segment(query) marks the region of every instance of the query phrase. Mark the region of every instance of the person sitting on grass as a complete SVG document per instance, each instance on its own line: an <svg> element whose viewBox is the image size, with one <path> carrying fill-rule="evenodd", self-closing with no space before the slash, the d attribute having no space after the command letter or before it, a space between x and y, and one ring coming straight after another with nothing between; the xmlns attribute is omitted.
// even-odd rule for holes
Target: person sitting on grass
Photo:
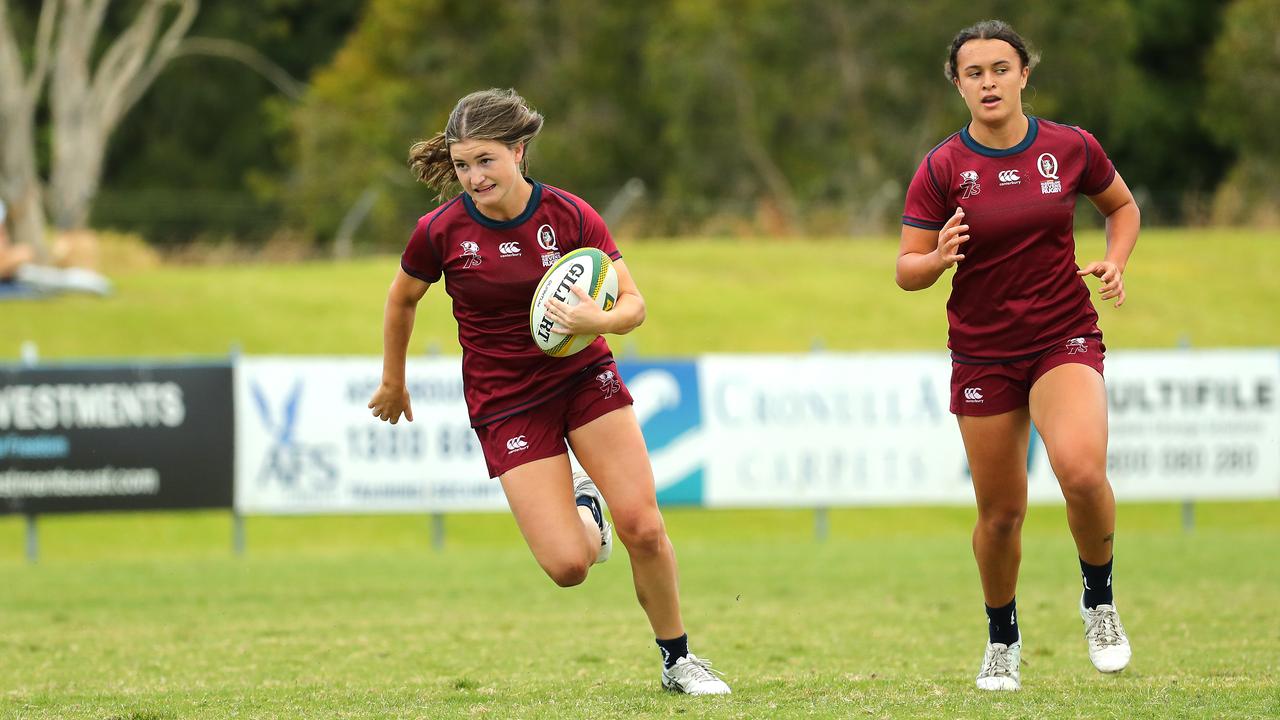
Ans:
<svg viewBox="0 0 1280 720"><path fill-rule="evenodd" d="M0 199L0 283L17 290L6 290L5 295L12 297L36 296L64 292L80 292L99 295L110 295L111 285L109 280L93 270L79 267L60 267L37 264L33 248L28 245L16 245L10 241L5 226L7 211L5 204Z"/></svg>
<svg viewBox="0 0 1280 720"><path fill-rule="evenodd" d="M30 246L19 246L11 243L5 225L7 210L4 202L0 199L0 281L9 281L15 278L18 270L21 266L31 263L34 259L34 254Z"/></svg>

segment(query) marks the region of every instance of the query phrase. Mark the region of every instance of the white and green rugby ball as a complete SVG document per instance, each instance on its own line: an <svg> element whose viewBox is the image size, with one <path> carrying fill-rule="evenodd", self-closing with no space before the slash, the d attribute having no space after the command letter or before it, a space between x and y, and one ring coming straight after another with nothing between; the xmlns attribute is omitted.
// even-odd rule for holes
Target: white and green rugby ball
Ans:
<svg viewBox="0 0 1280 720"><path fill-rule="evenodd" d="M618 276L610 258L603 252L594 248L580 248L564 255L546 272L536 287L530 308L529 327L534 341L542 352L553 357L567 357L585 349L596 339L597 335L568 335L552 331L554 323L547 315L546 301L553 298L572 306L579 304L579 297L570 290L575 285L585 290L601 309L608 311L614 306L618 292Z"/></svg>

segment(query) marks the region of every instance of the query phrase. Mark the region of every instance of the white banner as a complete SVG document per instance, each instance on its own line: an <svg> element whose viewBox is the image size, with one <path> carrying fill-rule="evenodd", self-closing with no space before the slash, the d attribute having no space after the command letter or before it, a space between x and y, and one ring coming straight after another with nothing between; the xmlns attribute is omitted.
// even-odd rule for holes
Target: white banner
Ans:
<svg viewBox="0 0 1280 720"><path fill-rule="evenodd" d="M1109 474L1118 499L1241 498L1280 497L1280 353L1273 351L1229 350L1189 350L1185 351L1134 351L1119 353L1106 359L1110 436L1108 458Z"/></svg>
<svg viewBox="0 0 1280 720"><path fill-rule="evenodd" d="M972 493L964 452L954 417L948 411L950 360L943 354L819 354L789 356L707 356L698 363L706 463L705 505L715 506L800 506L893 503L971 503ZM1280 355L1273 350L1132 352L1113 354L1106 359L1110 414L1109 475L1119 500L1280 497ZM1039 437L1033 433L1028 462L1030 500L1061 502L1061 494Z"/></svg>
<svg viewBox="0 0 1280 720"><path fill-rule="evenodd" d="M706 505L714 506L802 506L915 502L969 502L972 498L961 441L953 418L948 411L949 361L937 354L890 354L844 355L815 354L790 356L707 356L700 362L704 435L707 445Z"/></svg>
<svg viewBox="0 0 1280 720"><path fill-rule="evenodd" d="M498 481L489 479L479 445L469 424L462 393L460 359L410 359L406 377L416 421L401 420L395 427L372 417L366 403L381 381L380 358L249 357L238 360L235 381L236 433L236 509L242 513L411 512L446 510L505 510L507 506Z"/></svg>

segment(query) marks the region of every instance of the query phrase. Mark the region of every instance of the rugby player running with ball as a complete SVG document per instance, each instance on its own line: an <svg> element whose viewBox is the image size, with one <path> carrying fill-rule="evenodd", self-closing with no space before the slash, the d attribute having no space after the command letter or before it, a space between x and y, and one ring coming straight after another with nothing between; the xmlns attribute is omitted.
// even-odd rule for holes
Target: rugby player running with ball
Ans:
<svg viewBox="0 0 1280 720"><path fill-rule="evenodd" d="M463 191L420 219L401 260L385 306L383 379L368 405L376 417L395 424L401 416L414 420L405 381L406 354L417 305L430 286L444 278L459 328L465 400L491 476L499 478L516 521L537 562L558 586L569 587L583 583L592 564L606 561L612 549L612 528L603 515L602 499L607 501L618 535L629 553L637 596L651 626L663 658L661 682L665 689L692 695L728 694L730 690L705 660L690 653L679 605L676 559L657 505L653 474L629 392L619 376L610 350L602 336L585 349L564 359L547 356L535 344L529 331L529 305L539 280L554 261L576 248L596 248L611 257L619 280L619 295L613 309L604 312L578 287L579 305L550 301L547 314L555 323L554 331L566 334L625 334L642 324L646 306L602 219L587 203L567 192L525 177L528 147L543 125L543 118L512 90L491 89L466 95L454 107L444 131L411 147L409 162L418 179L443 194L457 182ZM569 447L587 473L571 476Z"/></svg>

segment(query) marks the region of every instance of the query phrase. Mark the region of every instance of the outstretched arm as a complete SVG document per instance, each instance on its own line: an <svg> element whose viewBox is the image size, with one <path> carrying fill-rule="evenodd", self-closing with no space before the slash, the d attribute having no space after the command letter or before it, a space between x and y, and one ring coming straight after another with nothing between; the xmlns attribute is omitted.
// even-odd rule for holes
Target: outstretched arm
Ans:
<svg viewBox="0 0 1280 720"><path fill-rule="evenodd" d="M431 285L409 275L401 269L397 273L389 291L384 313L383 342L383 373L381 385L375 392L368 405L375 417L395 425L402 413L408 421L414 420L405 380L407 349L414 325L417 304Z"/></svg>

